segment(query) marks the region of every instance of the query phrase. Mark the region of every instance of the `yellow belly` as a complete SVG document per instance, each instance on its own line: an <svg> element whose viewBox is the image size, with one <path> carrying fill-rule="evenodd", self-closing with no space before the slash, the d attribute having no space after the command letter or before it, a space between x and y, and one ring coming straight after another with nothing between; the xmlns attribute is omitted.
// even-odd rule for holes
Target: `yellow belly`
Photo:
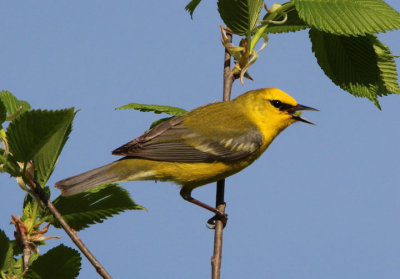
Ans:
<svg viewBox="0 0 400 279"><path fill-rule="evenodd" d="M215 163L189 163L167 162L156 161L141 159L124 159L113 163L113 164L107 172L118 173L120 178L119 181L142 180L148 180L171 181L183 186L188 189L193 189L199 186L214 182L234 174L238 172L247 166L253 161L240 161L233 163L213 162Z"/></svg>

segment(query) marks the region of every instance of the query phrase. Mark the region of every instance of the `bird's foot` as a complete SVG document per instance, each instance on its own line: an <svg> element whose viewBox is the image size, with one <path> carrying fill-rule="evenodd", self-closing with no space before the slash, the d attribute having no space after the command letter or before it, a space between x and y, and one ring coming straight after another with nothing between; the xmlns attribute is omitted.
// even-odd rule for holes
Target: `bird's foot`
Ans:
<svg viewBox="0 0 400 279"><path fill-rule="evenodd" d="M218 211L214 216L207 221L207 228L211 229L215 229L216 223L217 219L218 220L222 221L224 229L225 227L228 219L228 215L224 213L222 213Z"/></svg>

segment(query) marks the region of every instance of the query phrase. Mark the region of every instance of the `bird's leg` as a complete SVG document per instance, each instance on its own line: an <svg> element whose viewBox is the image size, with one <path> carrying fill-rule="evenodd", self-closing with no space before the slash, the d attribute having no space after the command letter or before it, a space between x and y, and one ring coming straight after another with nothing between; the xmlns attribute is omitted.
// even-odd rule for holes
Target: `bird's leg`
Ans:
<svg viewBox="0 0 400 279"><path fill-rule="evenodd" d="M222 220L225 227L228 217L228 215L221 212L215 208L196 199L191 196L191 190L189 193L186 189L182 188L181 192L180 190L180 195L181 195L183 199L194 204L212 212L215 213L215 216L209 219L207 222L209 225L214 226L215 224L215 220L218 219ZM214 227L210 227L208 228L212 228Z"/></svg>

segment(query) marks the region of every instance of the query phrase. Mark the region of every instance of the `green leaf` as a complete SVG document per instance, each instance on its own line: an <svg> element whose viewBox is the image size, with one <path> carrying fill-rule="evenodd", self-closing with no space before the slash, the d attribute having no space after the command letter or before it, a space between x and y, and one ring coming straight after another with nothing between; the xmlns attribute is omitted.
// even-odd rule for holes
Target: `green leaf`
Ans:
<svg viewBox="0 0 400 279"><path fill-rule="evenodd" d="M185 10L189 12L192 19L193 17L193 15L194 11L201 1L202 0L193 0L191 1L186 5Z"/></svg>
<svg viewBox="0 0 400 279"><path fill-rule="evenodd" d="M52 173L54 169L57 162L59 156L72 130L72 121L75 115L75 112L72 116L68 125L66 121L64 126L57 130L49 140L47 144L34 156L33 160L35 168L35 176L37 180L42 187L46 184Z"/></svg>
<svg viewBox="0 0 400 279"><path fill-rule="evenodd" d="M5 233L5 232L0 229L0 271L4 271L9 269L12 265L14 261L13 254L13 246L8 238Z"/></svg>
<svg viewBox="0 0 400 279"><path fill-rule="evenodd" d="M23 253L23 252L19 244L16 240L11 240L9 241L10 249L14 250L13 251L13 256L17 256Z"/></svg>
<svg viewBox="0 0 400 279"><path fill-rule="evenodd" d="M30 111L30 106L28 102L19 100L11 93L7 91L1 91L0 94L0 99L1 101L4 105L6 109L7 113L8 120L10 121L20 114L26 111Z"/></svg>
<svg viewBox="0 0 400 279"><path fill-rule="evenodd" d="M30 266L31 266L34 261L38 259L41 255L37 253L32 253L30 256L29 260ZM37 245L37 242L34 243Z"/></svg>
<svg viewBox="0 0 400 279"><path fill-rule="evenodd" d="M153 124L150 125L150 129L156 126L161 123L166 121L174 117L173 115L172 117L168 117L159 119L151 123Z"/></svg>
<svg viewBox="0 0 400 279"><path fill-rule="evenodd" d="M218 0L218 10L222 19L227 26L231 29L233 33L242 36L248 36L255 28L258 23L259 18L260 14L263 4L263 0Z"/></svg>
<svg viewBox="0 0 400 279"><path fill-rule="evenodd" d="M101 223L107 218L120 213L126 210L141 210L145 208L134 203L127 191L116 184L105 184L107 185L100 186L76 195L66 197L60 196L56 198L53 202L54 205L60 212L71 227L78 231L92 224ZM59 228L60 224L56 221L52 215L48 214L43 220L52 223L55 227Z"/></svg>
<svg viewBox="0 0 400 279"><path fill-rule="evenodd" d="M187 111L181 108L169 106L153 105L143 104L131 103L126 105L116 108L116 110L127 109L131 109L138 110L144 112L153 112L157 114L164 113L171 115L175 115L175 116L183 114Z"/></svg>
<svg viewBox="0 0 400 279"><path fill-rule="evenodd" d="M394 57L387 46L378 40L375 36L370 36L370 40L373 45L374 50L377 56L378 66L381 73L381 77L383 81L383 83L389 93L390 92L400 94L400 89L398 81L398 75L396 70L396 66L395 62Z"/></svg>
<svg viewBox="0 0 400 279"><path fill-rule="evenodd" d="M38 168L38 173L42 181L52 172L52 166L59 154L60 149L65 142L67 132L70 127L73 118L75 114L73 108L68 109L55 111L37 110L33 110L25 113L11 122L7 130L7 136L11 152L17 161L24 162L28 162L36 157L40 164L34 168ZM50 150L56 154L49 154ZM44 155L44 158L37 158Z"/></svg>
<svg viewBox="0 0 400 279"><path fill-rule="evenodd" d="M268 33L276 33L293 32L303 30L309 28L309 27L304 21L300 19L298 14L296 10L292 10L287 13L287 20L282 24L276 24L270 23L267 28L265 32ZM276 21L280 21L284 20L284 16L281 17L277 19L276 20Z"/></svg>
<svg viewBox="0 0 400 279"><path fill-rule="evenodd" d="M300 17L306 23L318 30L338 35L350 35L355 36L360 35L364 35L368 33L377 33L400 28L400 14L382 0L293 0Z"/></svg>
<svg viewBox="0 0 400 279"><path fill-rule="evenodd" d="M33 207L34 201L29 202L25 203L24 204L23 213L21 219L23 222L26 221L28 220L26 219L32 219L33 215Z"/></svg>
<svg viewBox="0 0 400 279"><path fill-rule="evenodd" d="M79 253L75 250L71 248L65 246L61 244L39 257L33 262L24 278L27 279L72 279L77 277L81 268L81 257Z"/></svg>
<svg viewBox="0 0 400 279"><path fill-rule="evenodd" d="M20 246L19 245L16 240L11 240L10 243L11 248L12 246L13 252L13 256L16 256L23 253L23 251L22 251Z"/></svg>
<svg viewBox="0 0 400 279"><path fill-rule="evenodd" d="M32 232L35 225L38 225L39 221L46 215L47 217L47 213L46 210L41 208L35 199L31 195L27 193L25 196L23 204L23 213L21 219L21 221L23 221L27 228L29 233L31 233ZM48 186L47 186L43 189L44 191L49 198L50 195L50 191ZM36 245L41 245L46 243L42 241L40 242L35 242Z"/></svg>
<svg viewBox="0 0 400 279"><path fill-rule="evenodd" d="M183 114L186 113L186 110L177 107L167 106L153 105L143 104L131 103L126 105L116 108L116 110L127 109L131 109L138 110L144 112L153 112L157 114L164 113L175 116L178 116ZM172 117L168 117L166 118L162 118L153 122L150 127L151 128L152 128L161 123L171 118Z"/></svg>
<svg viewBox="0 0 400 279"><path fill-rule="evenodd" d="M3 170L11 175L11 176L16 177L21 176L20 169L20 168L12 155L10 154L5 155L3 149L0 149L0 164L4 165L3 168Z"/></svg>
<svg viewBox="0 0 400 279"><path fill-rule="evenodd" d="M23 210L24 209L29 206L32 206L32 203L36 202L35 201L32 196L33 195L31 195L28 193L27 193L24 198L23 206ZM23 221L23 216L22 219Z"/></svg>
<svg viewBox="0 0 400 279"><path fill-rule="evenodd" d="M373 35L355 37L339 36L311 29L309 33L312 44L312 49L317 59L318 63L325 73L334 83L355 96L360 97L365 97L373 101L376 106L380 108L377 97L399 92L397 81L397 75L393 57L390 53L389 49L383 44Z"/></svg>
<svg viewBox="0 0 400 279"><path fill-rule="evenodd" d="M10 273L14 275L19 275L23 273L24 271L23 261L23 257L21 257L17 260L14 260L12 266L9 270L9 274Z"/></svg>
<svg viewBox="0 0 400 279"><path fill-rule="evenodd" d="M0 98L0 125L5 122L7 115L7 110L5 106L1 100Z"/></svg>
<svg viewBox="0 0 400 279"><path fill-rule="evenodd" d="M24 211L26 207L30 207L37 206L38 212L36 212L35 216L40 219L41 217L42 219L43 213L46 211L39 206L38 206L36 201L28 192L25 196L23 204L23 209ZM47 196L48 197L50 197L50 188L47 186L46 185L43 189ZM22 220L24 220L24 216L23 215Z"/></svg>

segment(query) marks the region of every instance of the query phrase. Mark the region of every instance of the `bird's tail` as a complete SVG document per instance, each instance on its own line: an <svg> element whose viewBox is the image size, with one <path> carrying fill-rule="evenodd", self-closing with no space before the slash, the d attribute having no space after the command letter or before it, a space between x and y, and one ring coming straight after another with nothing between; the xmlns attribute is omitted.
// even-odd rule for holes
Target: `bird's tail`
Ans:
<svg viewBox="0 0 400 279"><path fill-rule="evenodd" d="M121 176L116 172L109 172L110 168L115 164L115 162L86 172L60 181L55 184L56 188L61 190L63 196L68 196L73 195L103 184L119 181Z"/></svg>

